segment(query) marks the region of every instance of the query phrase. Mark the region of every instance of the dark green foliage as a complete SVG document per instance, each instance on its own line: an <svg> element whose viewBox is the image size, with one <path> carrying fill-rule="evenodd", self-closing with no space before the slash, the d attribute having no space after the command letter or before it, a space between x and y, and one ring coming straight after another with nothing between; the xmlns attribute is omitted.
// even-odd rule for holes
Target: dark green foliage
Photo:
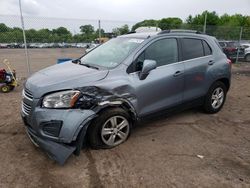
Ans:
<svg viewBox="0 0 250 188"><path fill-rule="evenodd" d="M113 32L115 36L121 35L129 33L129 26L126 24L122 26L117 28L115 28L111 31Z"/></svg>
<svg viewBox="0 0 250 188"><path fill-rule="evenodd" d="M219 39L232 40L239 40L240 30L243 26L243 29L242 39L250 40L250 16L245 16L240 14L230 15L226 14L219 16L215 11L209 12L210 11L205 11L202 13L194 16L190 15L187 18L184 24L181 19L177 18L164 18L160 20L146 20L137 23L132 27L132 31L139 27L146 26L151 26L155 27L157 26L163 30L172 29L184 29L195 30L203 32L203 28L205 19L205 15L207 15L207 22L206 33L215 36Z"/></svg>
<svg viewBox="0 0 250 188"><path fill-rule="evenodd" d="M243 27L242 38L242 39L249 40L250 38L250 16L246 16L239 14L231 15L225 14L221 16L218 16L216 12L211 12L205 11L201 14L199 14L192 17L190 14L186 20L186 24L187 23L185 27L188 29L194 29L199 31L203 31L203 27L205 19L205 14L207 14L207 22L206 33L210 35L216 36L218 39L233 40L238 40L239 38L241 27Z"/></svg>
<svg viewBox="0 0 250 188"><path fill-rule="evenodd" d="M158 26L158 27L162 29L162 30L173 29L178 29L180 28L182 24L182 20L179 18L164 18L160 20L159 19Z"/></svg>

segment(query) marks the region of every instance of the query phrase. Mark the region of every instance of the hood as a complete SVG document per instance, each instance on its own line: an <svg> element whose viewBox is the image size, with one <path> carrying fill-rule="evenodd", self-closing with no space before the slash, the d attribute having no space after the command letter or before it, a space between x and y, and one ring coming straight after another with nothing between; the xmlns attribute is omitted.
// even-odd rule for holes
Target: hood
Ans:
<svg viewBox="0 0 250 188"><path fill-rule="evenodd" d="M29 77L25 85L26 88L32 92L34 98L39 98L46 93L59 90L69 89L73 89L78 87L82 87L88 83L97 81L105 78L107 75L109 71L107 70L98 70L86 67L86 66L75 64L70 61L71 62L67 62L60 64L55 65L41 70Z"/></svg>

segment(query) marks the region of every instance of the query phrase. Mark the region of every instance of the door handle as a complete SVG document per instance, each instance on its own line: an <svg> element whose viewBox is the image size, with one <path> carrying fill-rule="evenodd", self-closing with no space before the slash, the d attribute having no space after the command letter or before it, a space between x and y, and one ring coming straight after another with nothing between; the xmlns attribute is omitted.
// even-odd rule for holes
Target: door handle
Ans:
<svg viewBox="0 0 250 188"><path fill-rule="evenodd" d="M208 63L208 65L213 65L214 64L214 60L210 60Z"/></svg>
<svg viewBox="0 0 250 188"><path fill-rule="evenodd" d="M176 71L173 76L176 77L182 74L182 72L180 71Z"/></svg>

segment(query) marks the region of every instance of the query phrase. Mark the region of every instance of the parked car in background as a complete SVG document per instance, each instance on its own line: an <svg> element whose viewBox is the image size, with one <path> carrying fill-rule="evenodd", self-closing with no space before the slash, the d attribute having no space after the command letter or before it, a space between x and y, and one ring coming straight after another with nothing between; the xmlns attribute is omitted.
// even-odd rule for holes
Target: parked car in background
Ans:
<svg viewBox="0 0 250 188"><path fill-rule="evenodd" d="M232 41L219 41L220 46L222 47L223 51L230 60L235 61L237 57L237 53L239 53L238 55L239 60L240 59L244 59L244 49L238 42ZM238 51L239 49L239 52Z"/></svg>
<svg viewBox="0 0 250 188"><path fill-rule="evenodd" d="M248 62L250 62L250 43L242 43L241 45L244 49L244 60Z"/></svg>
<svg viewBox="0 0 250 188"><path fill-rule="evenodd" d="M8 44L6 43L0 43L0 48L7 48Z"/></svg>
<svg viewBox="0 0 250 188"><path fill-rule="evenodd" d="M77 43L76 46L76 48L88 48L86 47L90 44L88 43Z"/></svg>
<svg viewBox="0 0 250 188"><path fill-rule="evenodd" d="M137 121L175 109L179 110L193 106L202 106L206 113L216 113L220 111L226 99L227 93L230 87L231 73L231 62L221 50L216 38L196 32L181 32L168 30L154 33L136 33L124 35L110 40L77 59L43 69L29 77L24 85L21 115L28 135L34 144L41 147L53 159L62 165L72 152L79 155L83 144L87 141L92 148L112 148L126 141L129 136L133 126Z"/></svg>
<svg viewBox="0 0 250 188"><path fill-rule="evenodd" d="M7 43L7 48L22 48L22 44L18 43L9 43L8 45Z"/></svg>

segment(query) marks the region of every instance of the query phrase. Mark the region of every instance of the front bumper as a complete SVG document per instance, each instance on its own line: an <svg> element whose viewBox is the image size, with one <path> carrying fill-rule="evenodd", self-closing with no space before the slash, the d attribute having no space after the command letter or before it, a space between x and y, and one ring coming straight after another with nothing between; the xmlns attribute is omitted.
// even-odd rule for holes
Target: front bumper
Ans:
<svg viewBox="0 0 250 188"><path fill-rule="evenodd" d="M27 127L26 126L26 131L29 137L33 144L39 147L47 153L49 157L56 161L61 165L63 165L69 156L73 153L76 148L76 146L71 146L60 143L59 143L41 138L36 135Z"/></svg>
<svg viewBox="0 0 250 188"><path fill-rule="evenodd" d="M29 115L25 114L22 110L21 115L28 135L32 142L46 152L49 156L60 164L64 164L68 157L75 151L77 147L76 142L78 136L81 130L86 131L82 134L85 135L89 121L95 117L95 113L90 110L84 110L76 109L64 110L46 109L38 107L32 109ZM58 121L62 122L62 126L60 128L58 136L53 136L46 134L43 129L44 122L51 122L54 121Z"/></svg>

